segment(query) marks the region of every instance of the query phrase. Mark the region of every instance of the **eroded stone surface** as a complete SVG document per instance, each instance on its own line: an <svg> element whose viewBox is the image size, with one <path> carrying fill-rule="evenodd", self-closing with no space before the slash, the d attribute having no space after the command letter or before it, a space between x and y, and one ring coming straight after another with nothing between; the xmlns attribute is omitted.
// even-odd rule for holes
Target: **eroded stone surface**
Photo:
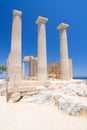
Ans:
<svg viewBox="0 0 87 130"><path fill-rule="evenodd" d="M21 98L21 94L19 93L13 93L13 95L12 93L8 102L10 103L14 103L19 101Z"/></svg>

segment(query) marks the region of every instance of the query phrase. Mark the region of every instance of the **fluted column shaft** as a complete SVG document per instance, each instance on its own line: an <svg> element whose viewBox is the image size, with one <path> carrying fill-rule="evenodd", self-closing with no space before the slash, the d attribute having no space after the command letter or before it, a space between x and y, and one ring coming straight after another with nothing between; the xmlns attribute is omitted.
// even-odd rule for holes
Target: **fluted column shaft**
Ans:
<svg viewBox="0 0 87 130"><path fill-rule="evenodd" d="M61 71L60 78L63 80L69 80L70 78L69 62L68 53L68 48L67 37L66 28L70 25L66 24L63 23L59 25L58 28L60 31L60 67Z"/></svg>
<svg viewBox="0 0 87 130"><path fill-rule="evenodd" d="M22 69L21 54L21 47L22 49L21 44L21 36L22 38L21 31L22 33L21 28L21 18L22 12L17 10L13 10L13 19L12 28L12 32L11 47L11 53L9 54L8 65L8 71L9 69L8 74L8 76L10 81L14 81L15 78L17 80L15 81L20 81L22 78Z"/></svg>
<svg viewBox="0 0 87 130"><path fill-rule="evenodd" d="M47 61L46 46L46 32L45 23L49 20L47 18L39 17L38 18L36 22L38 25L38 74L37 79L40 81L46 81L47 79Z"/></svg>

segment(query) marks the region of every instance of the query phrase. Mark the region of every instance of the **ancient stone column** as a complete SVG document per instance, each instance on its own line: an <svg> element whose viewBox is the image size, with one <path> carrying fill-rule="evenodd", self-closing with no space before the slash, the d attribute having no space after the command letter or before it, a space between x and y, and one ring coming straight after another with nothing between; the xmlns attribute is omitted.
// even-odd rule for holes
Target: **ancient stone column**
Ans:
<svg viewBox="0 0 87 130"><path fill-rule="evenodd" d="M25 62L22 62L22 79L24 79L25 75Z"/></svg>
<svg viewBox="0 0 87 130"><path fill-rule="evenodd" d="M69 64L68 51L67 35L66 30L69 26L70 25L62 23L57 27L59 28L56 28L60 30L60 67L61 71L60 78L63 80L69 80L70 79L70 75L69 70L70 72L69 68Z"/></svg>
<svg viewBox="0 0 87 130"><path fill-rule="evenodd" d="M38 58L36 56L34 59L34 76L37 77L37 68Z"/></svg>
<svg viewBox="0 0 87 130"><path fill-rule="evenodd" d="M34 57L32 56L30 56L29 67L29 73L30 77L33 77L34 75Z"/></svg>
<svg viewBox="0 0 87 130"><path fill-rule="evenodd" d="M36 24L38 24L38 68L37 66L38 70L37 69L38 73L37 71L37 77L38 81L46 81L48 77L47 74L47 61L46 46L46 30L45 25L48 20L47 18L41 17L39 16L36 21Z"/></svg>
<svg viewBox="0 0 87 130"><path fill-rule="evenodd" d="M12 32L11 47L11 52L9 55L8 63L9 61L8 66L9 69L8 74L9 80L12 81L16 80L17 81L21 80L22 76L22 70L21 55L21 36L22 38L21 33L21 18L22 12L17 10L13 10L13 17Z"/></svg>

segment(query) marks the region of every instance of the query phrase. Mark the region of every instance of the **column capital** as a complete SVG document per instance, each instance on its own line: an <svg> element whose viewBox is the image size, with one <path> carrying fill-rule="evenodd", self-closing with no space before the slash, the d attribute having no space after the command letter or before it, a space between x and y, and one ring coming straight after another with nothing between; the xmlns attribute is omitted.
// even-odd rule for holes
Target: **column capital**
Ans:
<svg viewBox="0 0 87 130"><path fill-rule="evenodd" d="M16 15L21 16L22 15L22 11L17 10L13 10L13 15L18 16Z"/></svg>
<svg viewBox="0 0 87 130"><path fill-rule="evenodd" d="M36 24L45 23L48 21L48 18L43 17L39 16L38 17L36 21Z"/></svg>
<svg viewBox="0 0 87 130"><path fill-rule="evenodd" d="M69 24L61 23L62 24L58 25L57 29L60 30L65 29L69 27Z"/></svg>

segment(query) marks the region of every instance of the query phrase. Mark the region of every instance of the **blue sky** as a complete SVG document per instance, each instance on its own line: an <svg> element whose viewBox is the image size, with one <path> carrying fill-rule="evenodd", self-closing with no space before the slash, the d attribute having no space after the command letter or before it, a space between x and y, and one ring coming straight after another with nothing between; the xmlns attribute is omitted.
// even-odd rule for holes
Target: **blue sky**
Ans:
<svg viewBox="0 0 87 130"><path fill-rule="evenodd" d="M6 60L10 51L11 41L12 21L12 13L13 9L17 9L22 11L23 15L22 16L22 57L29 55L32 55L37 56L37 26L35 22L38 16L48 17L48 23L46 24L47 42L47 62L50 63L61 60L60 59L59 40L59 32L56 28L61 22L68 23L70 26L67 31L68 39L69 57L72 58L73 62L73 70L74 76L87 76L87 27L87 0L31 0L0 0L0 64L6 64Z"/></svg>

